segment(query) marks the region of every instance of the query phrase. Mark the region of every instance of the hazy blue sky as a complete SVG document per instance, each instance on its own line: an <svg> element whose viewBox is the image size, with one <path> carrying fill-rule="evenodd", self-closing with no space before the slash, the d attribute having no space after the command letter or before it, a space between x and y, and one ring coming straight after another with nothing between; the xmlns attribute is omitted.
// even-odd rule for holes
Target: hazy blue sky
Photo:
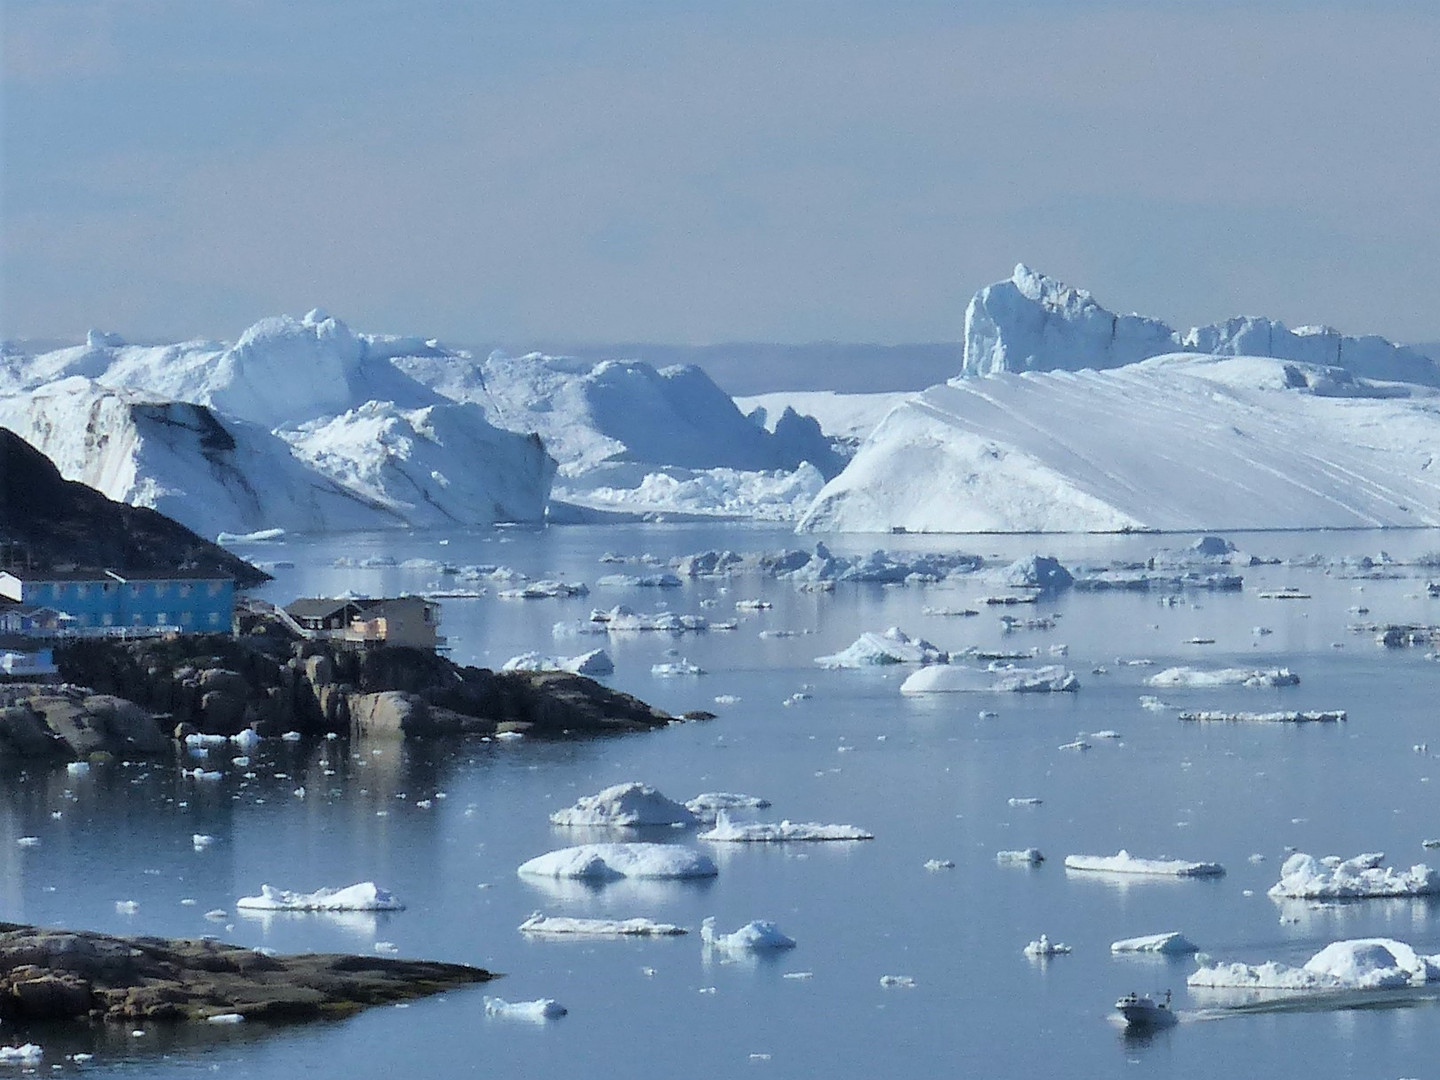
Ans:
<svg viewBox="0 0 1440 1080"><path fill-rule="evenodd" d="M1246 312L1410 339L1440 338L1440 91L1435 89L1440 3L967 2L428 3L423 0L3 0L2 335L72 335L94 325L136 336L234 336L258 316L323 305L361 329L434 334L453 340L951 340L959 337L969 294L1022 261L1093 291L1103 303L1188 325Z"/></svg>

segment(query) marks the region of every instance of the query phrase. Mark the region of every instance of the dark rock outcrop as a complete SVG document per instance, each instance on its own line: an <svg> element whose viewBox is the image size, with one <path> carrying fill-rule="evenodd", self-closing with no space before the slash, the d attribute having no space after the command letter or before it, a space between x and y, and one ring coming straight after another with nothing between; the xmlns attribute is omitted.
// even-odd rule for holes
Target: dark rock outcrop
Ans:
<svg viewBox="0 0 1440 1080"><path fill-rule="evenodd" d="M11 557L37 569L110 567L119 570L218 572L233 577L240 588L255 586L269 579L269 575L155 510L115 502L82 483L64 480L50 459L10 430L0 426L0 556L12 547Z"/></svg>
<svg viewBox="0 0 1440 1080"><path fill-rule="evenodd" d="M168 738L153 713L129 700L109 694L96 694L75 686L22 685L0 688L0 757L37 758L50 757L66 760L101 752L117 754L158 754L169 748Z"/></svg>
<svg viewBox="0 0 1440 1080"><path fill-rule="evenodd" d="M125 1022L202 1020L219 1014L238 1014L250 1020L297 1020L346 1015L367 1006L407 1000L494 978L491 971L459 964L340 954L270 955L210 940L121 937L90 932L46 929L0 922L0 1019L9 1024L86 1020Z"/></svg>
<svg viewBox="0 0 1440 1080"><path fill-rule="evenodd" d="M269 631L234 638L222 635L128 641L81 639L58 646L54 657L64 680L137 703L157 715L166 732L185 725L198 732L232 735L249 726L263 734L347 732L363 735L415 736L520 731L543 739L652 729L672 722L675 717L581 675L562 672L498 672L460 665L426 650L394 646L355 649L319 641L297 641Z"/></svg>

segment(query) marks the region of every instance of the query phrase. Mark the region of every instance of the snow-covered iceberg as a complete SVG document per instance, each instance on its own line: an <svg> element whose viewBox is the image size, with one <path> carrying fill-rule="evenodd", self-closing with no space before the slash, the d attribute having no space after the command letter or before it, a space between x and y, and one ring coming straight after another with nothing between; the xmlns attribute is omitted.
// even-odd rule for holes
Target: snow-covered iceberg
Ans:
<svg viewBox="0 0 1440 1080"><path fill-rule="evenodd" d="M598 843L564 848L541 855L522 864L517 871L520 875L604 882L626 878L649 879L685 879L715 877L719 871L713 861L702 853L682 846L651 843Z"/></svg>
<svg viewBox="0 0 1440 1080"><path fill-rule="evenodd" d="M692 826L698 821L695 814L684 805L670 799L654 788L639 782L627 782L610 786L596 794L581 797L573 807L551 813L549 821L558 826L646 827L651 826Z"/></svg>
<svg viewBox="0 0 1440 1080"><path fill-rule="evenodd" d="M715 930L715 917L705 917L701 927L702 943L706 949L737 954L784 950L795 947L795 940L781 932L774 922L762 920L755 920L728 934L718 934Z"/></svg>
<svg viewBox="0 0 1440 1080"><path fill-rule="evenodd" d="M1074 950L1070 945L1060 942L1051 941L1046 934L1042 933L1038 939L1030 941L1023 949L1023 954L1029 957L1042 959L1070 953Z"/></svg>
<svg viewBox="0 0 1440 1080"><path fill-rule="evenodd" d="M946 663L949 655L923 638L912 638L898 627L891 627L882 632L865 632L853 643L839 653L815 658L815 664L827 668L858 668L895 664L927 664Z"/></svg>
<svg viewBox="0 0 1440 1080"><path fill-rule="evenodd" d="M1386 938L1366 938L1333 942L1315 954L1300 968L1272 961L1257 965L1222 963L1203 966L1189 976L1187 985L1196 988L1325 992L1330 991L1396 989L1440 981L1440 955L1422 955L1404 942Z"/></svg>
<svg viewBox="0 0 1440 1080"><path fill-rule="evenodd" d="M755 843L804 841L811 842L868 840L874 838L872 833L855 826L817 823L798 823L789 821L740 823L731 820L723 809L717 815L715 827L698 835L700 839L715 842Z"/></svg>
<svg viewBox="0 0 1440 1080"><path fill-rule="evenodd" d="M768 808L771 804L769 800L763 798L740 793L726 792L706 792L698 795L687 801L685 805L702 823L714 823L720 812L739 811L749 811Z"/></svg>
<svg viewBox="0 0 1440 1080"><path fill-rule="evenodd" d="M396 911L404 909L404 905L390 892L369 881L337 889L323 888L311 893L301 893L273 888L267 884L263 885L259 896L240 897L236 902L236 908L251 910L279 911L349 912L354 911Z"/></svg>
<svg viewBox="0 0 1440 1080"><path fill-rule="evenodd" d="M510 1002L500 998L488 996L484 999L485 1012L487 1016L536 1022L542 1022L567 1015L568 1009L553 999L540 999L522 1002Z"/></svg>
<svg viewBox="0 0 1440 1080"><path fill-rule="evenodd" d="M1195 862L1181 860L1151 859L1136 857L1123 850L1112 856L1068 855L1065 860L1065 868L1072 870L1164 876L1191 877L1207 877L1224 875L1224 869L1219 863Z"/></svg>
<svg viewBox="0 0 1440 1080"><path fill-rule="evenodd" d="M614 673L614 662L604 649L596 649L571 657L553 657L534 652L528 652L509 659L502 666L501 671L564 671L594 677L604 677Z"/></svg>
<svg viewBox="0 0 1440 1080"><path fill-rule="evenodd" d="M1326 527L1433 526L1440 523L1440 506L1432 496L1426 455L1413 452L1440 436L1440 416L1435 407L1440 371L1427 356L1376 338L1347 338L1326 329L1290 331L1268 320L1239 320L1178 335L1161 322L1104 311L1086 294L1019 268L1013 280L980 292L968 313L963 377L926 390L888 412L840 475L828 483L798 526L807 531L1078 532Z"/></svg>
<svg viewBox="0 0 1440 1080"><path fill-rule="evenodd" d="M612 919L596 919L545 915L537 911L518 927L520 931L527 934L543 936L549 935L560 936L593 937L675 936L689 933L686 928L641 917L618 920Z"/></svg>
<svg viewBox="0 0 1440 1080"><path fill-rule="evenodd" d="M1331 857L1318 860L1309 854L1297 852L1287 858L1281 869L1281 878L1267 893L1274 899L1308 899L1313 900L1440 895L1440 872L1424 864L1416 864L1405 871L1385 866L1383 853L1365 853L1347 860Z"/></svg>
<svg viewBox="0 0 1440 1080"><path fill-rule="evenodd" d="M1212 688L1226 686L1238 686L1261 688L1297 685L1300 681L1299 676L1285 668L1259 670L1255 669L1233 668L1206 670L1182 666L1164 669L1146 680L1147 685L1166 688Z"/></svg>
<svg viewBox="0 0 1440 1080"><path fill-rule="evenodd" d="M1199 948L1180 932L1167 932L1157 934L1141 936L1118 940L1111 944L1110 949L1112 953L1142 953L1172 955L1183 955L1197 952Z"/></svg>

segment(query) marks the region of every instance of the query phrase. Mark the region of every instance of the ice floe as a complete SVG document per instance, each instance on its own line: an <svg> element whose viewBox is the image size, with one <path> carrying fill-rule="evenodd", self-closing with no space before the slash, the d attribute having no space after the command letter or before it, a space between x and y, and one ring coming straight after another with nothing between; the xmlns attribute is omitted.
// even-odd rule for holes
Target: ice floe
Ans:
<svg viewBox="0 0 1440 1080"><path fill-rule="evenodd" d="M1023 950L1025 955L1034 958L1042 958L1059 955L1067 954L1073 951L1070 945L1063 943L1050 941L1046 935L1042 933L1039 938L1028 943Z"/></svg>
<svg viewBox="0 0 1440 1080"><path fill-rule="evenodd" d="M572 657L553 657L534 652L527 652L507 660L501 667L501 671L564 671L594 677L607 676L614 673L614 662L604 648L589 651Z"/></svg>
<svg viewBox="0 0 1440 1080"><path fill-rule="evenodd" d="M1384 866L1384 853L1365 853L1347 860L1331 857L1317 859L1307 853L1297 852L1288 857L1282 867L1280 881L1267 892L1274 899L1339 899L1416 896L1440 894L1440 871L1419 863L1405 871Z"/></svg>
<svg viewBox="0 0 1440 1080"><path fill-rule="evenodd" d="M1189 877L1203 877L1224 875L1224 868L1218 863L1201 862L1167 859L1151 859L1135 857L1123 849L1113 856L1068 855L1065 860L1065 867L1072 870L1149 875Z"/></svg>
<svg viewBox="0 0 1440 1080"><path fill-rule="evenodd" d="M740 793L726 792L707 792L696 796L685 803L685 807L699 820L704 823L713 823L721 811L750 811L769 808L771 804L769 800L763 798Z"/></svg>
<svg viewBox="0 0 1440 1080"><path fill-rule="evenodd" d="M1279 723L1340 722L1348 720L1345 710L1315 711L1236 712L1207 710L1203 711L1181 711L1178 716L1179 720L1196 722Z"/></svg>
<svg viewBox="0 0 1440 1080"><path fill-rule="evenodd" d="M907 677L901 685L900 692L909 695L960 692L1004 692L1027 693L1068 692L1079 690L1079 680L1073 672L1059 665L1047 665L1035 668L993 665L984 669L955 664L925 666Z"/></svg>
<svg viewBox="0 0 1440 1080"><path fill-rule="evenodd" d="M262 884L261 895L238 898L235 906L240 909L278 911L396 911L404 909L404 905L389 891L379 887L373 882L363 882L339 889L322 888L312 893L301 893L278 889Z"/></svg>
<svg viewBox="0 0 1440 1080"><path fill-rule="evenodd" d="M510 1002L500 998L488 996L484 998L485 1015L499 1018L523 1020L533 1022L539 1022L564 1016L568 1011L565 1007L553 999L540 999L522 1002Z"/></svg>
<svg viewBox="0 0 1440 1080"><path fill-rule="evenodd" d="M579 826L645 827L650 826L692 826L698 821L696 814L685 806L669 798L654 788L639 782L627 782L610 786L594 795L581 797L573 807L551 813L550 820L555 825L571 827Z"/></svg>
<svg viewBox="0 0 1440 1080"><path fill-rule="evenodd" d="M855 826L817 823L769 822L735 823L723 809L717 815L714 829L699 834L699 839L716 842L816 842L866 840L873 839L873 834Z"/></svg>
<svg viewBox="0 0 1440 1080"><path fill-rule="evenodd" d="M550 916L536 912L518 927L522 933L537 935L556 935L588 937L672 936L687 934L688 930L684 927L640 917L619 920Z"/></svg>
<svg viewBox="0 0 1440 1080"><path fill-rule="evenodd" d="M564 848L535 857L521 865L517 872L522 875L604 882L624 878L653 879L683 879L712 877L719 873L716 865L708 856L686 847L653 843L597 843Z"/></svg>
<svg viewBox="0 0 1440 1080"><path fill-rule="evenodd" d="M540 580L510 589L500 590L496 595L503 599L538 599L580 597L588 595L589 589L582 583L568 583L556 580Z"/></svg>
<svg viewBox="0 0 1440 1080"><path fill-rule="evenodd" d="M1147 953L1171 955L1189 954L1198 951L1197 946L1179 932L1166 932L1157 934L1134 937L1113 942L1110 947L1111 953Z"/></svg>
<svg viewBox="0 0 1440 1080"><path fill-rule="evenodd" d="M707 917L702 921L701 930L702 943L706 949L737 954L783 950L795 947L795 940L781 932L774 922L762 920L754 920L728 934L718 934L715 930L715 917Z"/></svg>
<svg viewBox="0 0 1440 1080"><path fill-rule="evenodd" d="M25 1043L17 1045L0 1046L0 1064L38 1065L44 1057L44 1050L39 1044L31 1043Z"/></svg>
<svg viewBox="0 0 1440 1080"><path fill-rule="evenodd" d="M1024 864L1037 865L1045 860L1040 849L1032 847L1019 850L1002 850L997 852L995 857L997 862L1009 864ZM1012 799L1009 804L1017 805L1023 802L1039 802L1039 800L1020 800Z"/></svg>
<svg viewBox="0 0 1440 1080"><path fill-rule="evenodd" d="M1211 688L1224 686L1273 687L1296 685L1300 682L1299 676L1285 668L1263 670L1234 668L1207 670L1180 666L1165 669L1145 680L1149 686L1171 688Z"/></svg>
<svg viewBox="0 0 1440 1080"><path fill-rule="evenodd" d="M1203 966L1188 977L1187 984L1192 987L1255 990L1329 991L1395 989L1440 981L1440 956L1418 954L1409 944L1388 938L1364 938L1333 942L1315 954L1300 968L1273 961L1257 965L1222 963Z"/></svg>
<svg viewBox="0 0 1440 1080"><path fill-rule="evenodd" d="M880 665L901 664L944 664L948 659L948 654L922 638L912 638L898 627L892 627L882 632L865 632L853 643L839 653L815 658L815 663L824 668L860 668Z"/></svg>

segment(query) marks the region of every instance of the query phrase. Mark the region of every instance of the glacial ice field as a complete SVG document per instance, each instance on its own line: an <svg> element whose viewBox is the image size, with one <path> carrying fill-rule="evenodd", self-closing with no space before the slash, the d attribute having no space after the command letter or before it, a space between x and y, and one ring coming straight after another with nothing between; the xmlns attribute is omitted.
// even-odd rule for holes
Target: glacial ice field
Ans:
<svg viewBox="0 0 1440 1080"><path fill-rule="evenodd" d="M260 595L279 602L315 593L442 591L442 628L458 661L496 667L523 653L566 657L603 645L615 668L602 680L675 712L708 709L716 718L598 742L262 740L255 746L198 746L171 760L13 773L0 790L5 919L113 932L217 937L257 948L377 953L477 963L505 974L493 984L331 1023L273 1029L246 1023L83 1032L0 1030L0 1045L39 1044L43 1074L134 1077L479 1076L868 1078L902 1069L915 1077L1393 1077L1434 1075L1440 985L1218 1002L1187 987L1197 956L1111 951L1115 942L1178 931L1212 964L1303 966L1333 943L1371 937L1402 942L1418 956L1440 955L1440 899L1424 896L1332 902L1268 897L1293 851L1345 859L1383 851L1385 866L1440 865L1440 781L1440 667L1429 644L1387 648L1375 640L1385 624L1440 625L1440 600L1427 594L1440 534L1427 530L1227 534L1251 558L1160 556L1244 579L1240 588L1068 589L1018 605L986 600L1026 596L993 571L1038 550L1073 571L1127 562L1131 581L1159 549L1186 549L1195 535L826 537L834 555L969 551L985 564L932 582L792 581L753 571L691 579L673 561L709 549L754 556L814 544L782 527L691 524L363 533L236 546L276 574ZM733 821L852 823L875 838L821 843L705 843L695 827L554 826L549 815L632 780L681 803L717 791L769 800L769 807L726 811ZM814 661L891 627L932 643L958 665L1064 666L1080 683L1074 692L899 693L912 663L828 670ZM576 879L517 874L522 863L562 848L632 841L682 846L714 861L715 877ZM369 881L404 901L402 911L248 911L235 906L265 881L302 894ZM1223 864L1225 876L1196 878L1065 870L1065 857L1125 852L1137 858ZM556 639L553 629L617 607L704 618L708 630L617 630ZM1182 1023L1144 1038L1125 1035L1112 1016L1117 996L1169 989ZM530 935L517 929L536 913L575 920L649 920L690 930L678 935ZM797 944L780 952L705 950L700 929L708 917L720 932L769 921ZM678 572L680 587L624 585L516 602L496 595L529 579L588 584L613 573L638 580ZM1294 685L1148 685L1168 668L1294 672ZM1332 723L1193 723L1180 711L1246 714L1344 710ZM485 1001L559 1003L526 1023ZM1073 951L1032 960L1021 951L1043 933ZM707 674L661 679L651 669L684 660ZM1043 851L1040 863L997 860L999 851Z"/></svg>

